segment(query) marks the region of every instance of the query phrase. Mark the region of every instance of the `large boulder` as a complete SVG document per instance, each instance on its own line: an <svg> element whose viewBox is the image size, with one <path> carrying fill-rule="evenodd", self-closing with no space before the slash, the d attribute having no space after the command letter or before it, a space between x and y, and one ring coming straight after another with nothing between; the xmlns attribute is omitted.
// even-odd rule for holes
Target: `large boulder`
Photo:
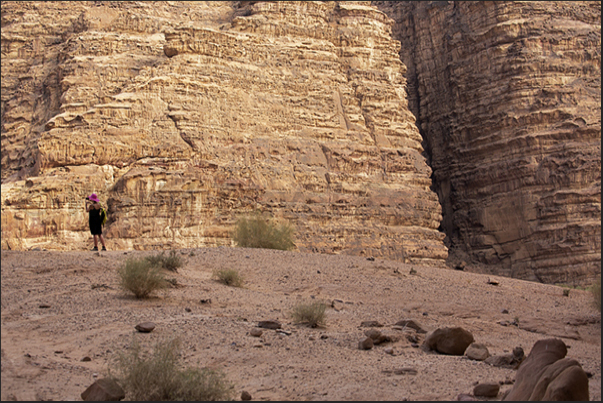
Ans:
<svg viewBox="0 0 603 403"><path fill-rule="evenodd" d="M97 380L84 391L81 395L82 400L87 401L119 401L125 398L125 392L113 379L107 378L102 378Z"/></svg>
<svg viewBox="0 0 603 403"><path fill-rule="evenodd" d="M578 362L573 359L566 358L567 348L564 342L558 339L545 339L536 342L528 356L518 369L514 386L503 400L512 401L589 401L588 377Z"/></svg>
<svg viewBox="0 0 603 403"><path fill-rule="evenodd" d="M468 346L472 344L474 340L473 334L460 327L454 327L452 328L440 328L428 334L422 346L423 350L427 351L432 350L443 354L456 355L463 355Z"/></svg>

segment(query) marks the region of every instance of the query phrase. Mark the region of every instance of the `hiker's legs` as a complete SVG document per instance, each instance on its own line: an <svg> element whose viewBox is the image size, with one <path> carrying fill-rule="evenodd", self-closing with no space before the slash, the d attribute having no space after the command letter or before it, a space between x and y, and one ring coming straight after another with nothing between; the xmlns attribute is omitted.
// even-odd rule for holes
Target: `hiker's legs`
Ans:
<svg viewBox="0 0 603 403"><path fill-rule="evenodd" d="M104 238L102 234L99 235L99 236L101 243L103 247L104 249L105 247L105 243Z"/></svg>
<svg viewBox="0 0 603 403"><path fill-rule="evenodd" d="M98 246L98 242L97 235L93 235L94 243L94 247L97 248Z"/></svg>

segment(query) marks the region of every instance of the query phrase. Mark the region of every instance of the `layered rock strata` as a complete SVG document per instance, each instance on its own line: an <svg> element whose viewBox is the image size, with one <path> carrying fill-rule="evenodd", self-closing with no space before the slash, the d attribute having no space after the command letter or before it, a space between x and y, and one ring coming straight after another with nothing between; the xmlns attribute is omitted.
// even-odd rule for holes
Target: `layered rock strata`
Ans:
<svg viewBox="0 0 603 403"><path fill-rule="evenodd" d="M416 115L433 174L434 189L438 194L443 210L442 228L446 234L451 259L465 259L491 273L550 283L590 284L601 271L601 30L601 2L372 2L395 20L394 37L401 42L401 59L408 68L409 109Z"/></svg>
<svg viewBox="0 0 603 403"><path fill-rule="evenodd" d="M230 233L237 217L258 209L294 223L297 229L296 244L300 250L380 256L412 262L436 264L445 260L448 254L440 232L441 208L431 187L431 171L422 155L421 137L406 101L404 66L398 57L399 43L391 38L392 20L368 2L93 2L30 2L2 4L2 248L24 249L35 247L66 249L81 248L90 240L82 199L95 191L108 206L109 220L105 233L110 246L137 249L231 245Z"/></svg>

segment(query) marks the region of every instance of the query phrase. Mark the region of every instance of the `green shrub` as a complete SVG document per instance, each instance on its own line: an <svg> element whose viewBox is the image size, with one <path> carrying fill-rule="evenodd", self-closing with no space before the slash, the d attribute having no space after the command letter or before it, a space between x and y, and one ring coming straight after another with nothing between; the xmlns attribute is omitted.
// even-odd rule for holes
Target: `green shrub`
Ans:
<svg viewBox="0 0 603 403"><path fill-rule="evenodd" d="M224 284L228 286L241 287L244 281L240 274L236 270L230 269L223 269L214 271L214 276L219 282Z"/></svg>
<svg viewBox="0 0 603 403"><path fill-rule="evenodd" d="M136 401L212 401L233 400L234 389L232 384L226 380L222 372L205 369L189 368L181 369L179 363L180 352L178 339L157 342L152 354L143 354L140 344L135 339L127 352L117 352L117 357L112 361L109 374L124 390L128 399Z"/></svg>
<svg viewBox="0 0 603 403"><path fill-rule="evenodd" d="M324 325L326 320L325 315L326 305L325 303L316 301L316 302L309 303L296 305L292 310L291 315L295 323L299 323L306 324L310 327L315 327Z"/></svg>
<svg viewBox="0 0 603 403"><path fill-rule="evenodd" d="M593 299L595 308L601 312L601 278L599 275L599 277L595 283L590 287L590 289L593 295Z"/></svg>
<svg viewBox="0 0 603 403"><path fill-rule="evenodd" d="M175 252L177 251L171 250L169 256L165 256L165 252L161 252L160 254L144 257L151 265L156 266L172 271L176 272L178 268L182 267L184 264L184 259Z"/></svg>
<svg viewBox="0 0 603 403"><path fill-rule="evenodd" d="M132 292L138 298L145 298L152 292L166 287L167 284L158 266L151 264L146 258L138 259L129 257L119 269L118 272L121 287Z"/></svg>
<svg viewBox="0 0 603 403"><path fill-rule="evenodd" d="M235 224L235 229L233 235L233 239L238 247L243 247L285 250L290 250L296 248L293 240L294 230L293 226L285 222L277 222L267 218L259 214L253 216L240 218Z"/></svg>

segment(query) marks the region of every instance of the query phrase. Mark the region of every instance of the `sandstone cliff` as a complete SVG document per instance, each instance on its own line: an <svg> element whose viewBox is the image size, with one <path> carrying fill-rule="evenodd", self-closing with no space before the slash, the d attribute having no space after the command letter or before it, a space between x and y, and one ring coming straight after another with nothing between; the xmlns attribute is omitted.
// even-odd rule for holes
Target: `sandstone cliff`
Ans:
<svg viewBox="0 0 603 403"><path fill-rule="evenodd" d="M503 275L546 282L591 283L601 266L601 27L601 2L380 2L372 2L395 20L392 35L401 42L401 59L408 68L409 107L416 116L433 173L434 189L438 194L443 210L442 230L446 233L451 259L465 259L484 264L485 270Z"/></svg>
<svg viewBox="0 0 603 403"><path fill-rule="evenodd" d="M2 248L80 249L90 240L83 197L95 191L108 206L110 218L105 232L110 248L136 249L230 245L230 232L237 217L257 209L290 221L296 225L299 250L380 256L412 262L438 264L448 257L439 228L442 211L434 192L415 119L407 106L405 68L399 57L400 43L391 37L392 20L367 2L2 2Z"/></svg>

